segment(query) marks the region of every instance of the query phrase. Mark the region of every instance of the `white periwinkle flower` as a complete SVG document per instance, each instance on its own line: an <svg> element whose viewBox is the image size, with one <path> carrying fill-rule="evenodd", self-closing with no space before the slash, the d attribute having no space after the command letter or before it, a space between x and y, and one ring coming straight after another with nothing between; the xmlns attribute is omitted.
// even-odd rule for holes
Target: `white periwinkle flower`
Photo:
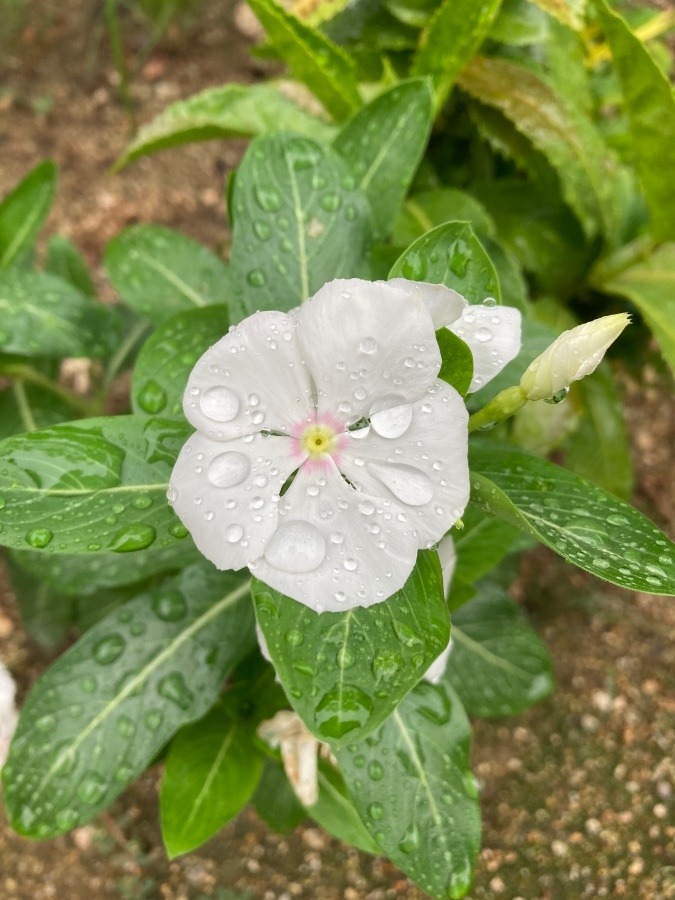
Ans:
<svg viewBox="0 0 675 900"><path fill-rule="evenodd" d="M467 413L459 393L436 377L441 363L432 316L426 306L427 292L450 306L466 303L446 288L398 280L390 283L355 280L334 280L292 313L259 312L244 320L204 354L190 375L183 410L198 432L185 444L174 469L168 496L202 553L220 569L249 567L262 581L320 612L369 605L386 599L403 586L415 563L417 551L438 541L461 515L469 497Z"/></svg>
<svg viewBox="0 0 675 900"><path fill-rule="evenodd" d="M452 536L448 535L439 543L438 552L442 569L444 596L448 597L457 559L454 543ZM453 646L452 636L446 647L433 662L424 675L424 679L436 685L445 674L449 657Z"/></svg>
<svg viewBox="0 0 675 900"><path fill-rule="evenodd" d="M532 401L551 398L568 388L570 384L585 377L593 372L601 362L607 349L619 336L630 322L630 316L626 312L600 318L565 331L538 357L529 366L521 378L520 386L528 400Z"/></svg>
<svg viewBox="0 0 675 900"><path fill-rule="evenodd" d="M258 726L257 734L273 748L279 747L285 772L296 795L304 806L312 806L318 800L318 753L335 763L329 747L321 742L310 733L298 715L290 710L280 710L272 719L264 721Z"/></svg>
<svg viewBox="0 0 675 900"><path fill-rule="evenodd" d="M15 704L16 687L12 677L4 665L0 662L0 769L4 765L18 720L18 716Z"/></svg>

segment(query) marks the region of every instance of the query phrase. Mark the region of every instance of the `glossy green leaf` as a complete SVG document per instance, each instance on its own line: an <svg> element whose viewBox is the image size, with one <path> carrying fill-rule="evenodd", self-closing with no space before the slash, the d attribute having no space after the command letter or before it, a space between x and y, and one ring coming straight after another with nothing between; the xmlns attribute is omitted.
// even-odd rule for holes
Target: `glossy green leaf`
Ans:
<svg viewBox="0 0 675 900"><path fill-rule="evenodd" d="M546 647L530 626L518 605L497 585L485 583L479 585L477 595L452 614L453 647L449 657L444 680L451 684L469 714L489 718L518 714L552 692L554 684L551 663Z"/></svg>
<svg viewBox="0 0 675 900"><path fill-rule="evenodd" d="M261 309L290 310L311 296L326 282L338 277L355 277L367 275L371 230L369 205L365 194L358 188L347 164L335 151L305 138L277 134L260 137L252 143L238 170L233 196L234 216L232 263L237 311L230 310L234 322Z"/></svg>
<svg viewBox="0 0 675 900"><path fill-rule="evenodd" d="M425 78L402 82L381 94L359 111L340 131L333 142L333 146L349 164L357 179L358 186L364 191L371 204L373 220L373 238L380 241L388 235L414 175L425 148L431 128L433 112L432 99L429 83Z"/></svg>
<svg viewBox="0 0 675 900"><path fill-rule="evenodd" d="M672 176L672 144L675 131L675 94L666 74L661 70L648 50L630 29L626 21L603 0L593 0L610 49L623 94L629 124L632 152L650 210L654 234L660 240L675 240L675 183ZM665 163L670 152L671 164Z"/></svg>
<svg viewBox="0 0 675 900"><path fill-rule="evenodd" d="M177 546L187 533L165 499L170 473L179 451L189 432L187 425L173 421L122 416L84 420L6 439L0 445L0 544L17 549L38 549L45 554L85 554L108 550L119 554L143 550L153 545L159 548Z"/></svg>
<svg viewBox="0 0 675 900"><path fill-rule="evenodd" d="M197 141L235 137L251 137L277 130L286 130L328 142L334 134L334 128L305 110L292 100L284 96L282 87L269 83L247 85L227 84L207 89L168 106L157 116L139 130L116 165L117 170L138 158L165 149Z"/></svg>
<svg viewBox="0 0 675 900"><path fill-rule="evenodd" d="M111 281L126 304L156 325L180 311L229 302L231 292L231 277L228 265L204 246L169 228L152 225L134 225L117 234L107 246L105 252L105 265Z"/></svg>
<svg viewBox="0 0 675 900"><path fill-rule="evenodd" d="M489 34L489 39L513 46L528 46L545 42L549 32L549 18L529 0L503 0L497 16L491 27Z"/></svg>
<svg viewBox="0 0 675 900"><path fill-rule="evenodd" d="M518 259L510 249L491 237L484 237L481 241L497 273L501 291L501 298L504 305L514 307L527 314L529 308L528 300L529 290Z"/></svg>
<svg viewBox="0 0 675 900"><path fill-rule="evenodd" d="M109 309L96 303L71 285L52 275L10 268L0 272L0 351L24 356L59 357L105 356L107 349L106 336L111 327L112 317Z"/></svg>
<svg viewBox="0 0 675 900"><path fill-rule="evenodd" d="M32 249L36 237L49 213L54 197L58 174L58 170L52 161L44 161L31 170L17 186L5 197L0 205L0 269L10 266Z"/></svg>
<svg viewBox="0 0 675 900"><path fill-rule="evenodd" d="M209 839L244 808L254 791L261 776L264 757L255 744L255 730L250 721L242 717L239 708L242 699L236 695L226 695L203 719L182 728L172 741L167 758L160 793L160 807L162 835L169 859L191 851Z"/></svg>
<svg viewBox="0 0 675 900"><path fill-rule="evenodd" d="M583 24L583 16L586 0L530 0L543 10L571 28L580 30Z"/></svg>
<svg viewBox="0 0 675 900"><path fill-rule="evenodd" d="M470 454L472 477L472 499L483 506L486 513L506 519L544 543L568 561L601 578L630 590L669 595L675 595L675 545L641 513L627 504L574 474L547 461L512 448L495 444L473 444Z"/></svg>
<svg viewBox="0 0 675 900"><path fill-rule="evenodd" d="M437 110L443 105L459 74L471 60L490 30L499 9L501 0L488 0L478 3L473 0L444 0L422 32L417 52L413 62L412 75L428 75L433 78Z"/></svg>
<svg viewBox="0 0 675 900"><path fill-rule="evenodd" d="M633 472L628 435L623 410L622 398L615 384L611 368L604 362L592 375L577 383L573 388L575 400L581 405L582 413L579 424L567 442L565 462L567 467L583 477L624 499L630 498L633 486Z"/></svg>
<svg viewBox="0 0 675 900"><path fill-rule="evenodd" d="M72 285L84 294L91 297L95 297L95 289L84 259L72 242L60 235L54 235L48 240L45 267L45 271Z"/></svg>
<svg viewBox="0 0 675 900"><path fill-rule="evenodd" d="M41 388L23 383L16 385L0 392L0 441L5 438L31 430L39 429L70 420L78 415L71 407L52 394Z"/></svg>
<svg viewBox="0 0 675 900"><path fill-rule="evenodd" d="M337 743L344 739L352 740L368 734L381 723L447 644L449 633L449 622L443 596L440 566L436 552L421 551L415 568L403 588L386 601L366 608L358 607L343 613L317 613L254 579L252 590L258 619L280 681L291 703L311 731L322 740Z"/></svg>
<svg viewBox="0 0 675 900"><path fill-rule="evenodd" d="M182 418L182 401L189 374L197 361L204 352L227 333L229 322L226 306L214 305L177 314L166 321L152 334L143 346L137 358L132 378L131 399L133 411L141 415L159 415Z"/></svg>
<svg viewBox="0 0 675 900"><path fill-rule="evenodd" d="M404 699L378 730L364 741L350 744L335 751L345 781L366 827L388 857L432 896L438 898L460 898L466 894L471 884L473 868L480 844L480 817L475 779L469 767L470 725L461 703L447 683L434 686L422 680Z"/></svg>
<svg viewBox="0 0 675 900"><path fill-rule="evenodd" d="M418 193L408 198L399 214L395 224L392 238L395 245L406 246L436 227L451 221L467 221L480 239L494 232L494 224L484 208L474 197L462 191L448 188L439 188Z"/></svg>
<svg viewBox="0 0 675 900"><path fill-rule="evenodd" d="M259 816L274 830L282 834L286 834L290 832L307 817L308 813L300 803L292 789L281 764L276 759L268 758L264 760L264 766L261 778L252 799L252 804Z"/></svg>
<svg viewBox="0 0 675 900"><path fill-rule="evenodd" d="M320 760L318 778L319 795L317 801L306 809L308 815L330 834L349 846L353 846L364 852L381 855L381 849L374 841L361 820L348 792L341 775L333 765L324 760Z"/></svg>
<svg viewBox="0 0 675 900"><path fill-rule="evenodd" d="M202 716L215 701L227 674L254 643L253 620L249 598L249 582L238 575L217 572L209 563L199 563L154 590L131 601L92 628L47 670L27 698L2 776L8 815L15 830L30 837L51 837L90 820L140 774L178 728Z"/></svg>
<svg viewBox="0 0 675 900"><path fill-rule="evenodd" d="M488 297L495 298L499 303L501 295L497 274L487 254L467 222L450 222L435 228L417 240L404 251L392 268L388 278L401 277L416 281L444 284L458 292L470 303L480 303Z"/></svg>
<svg viewBox="0 0 675 900"><path fill-rule="evenodd" d="M598 132L580 111L574 114L570 112L550 84L529 69L513 62L498 58L478 57L461 73L459 83L463 90L484 104L497 108L548 160L558 175L565 200L578 217L589 238L603 230L613 235L621 218L614 186L616 171L613 158Z"/></svg>
<svg viewBox="0 0 675 900"><path fill-rule="evenodd" d="M469 389L473 376L473 355L467 344L460 338L447 328L443 328L436 332L436 337L442 357L441 368L437 377L454 387L462 397Z"/></svg>
<svg viewBox="0 0 675 900"><path fill-rule="evenodd" d="M611 276L599 283L596 278L596 287L607 293L616 294L626 297L636 306L652 330L664 356L671 368L675 373L675 243L668 243L659 247L648 257Z"/></svg>
<svg viewBox="0 0 675 900"><path fill-rule="evenodd" d="M303 22L274 0L249 0L249 5L264 28L272 45L285 62L296 79L306 84L331 114L339 121L354 113L361 105L354 63L346 53L317 30Z"/></svg>
<svg viewBox="0 0 675 900"><path fill-rule="evenodd" d="M523 548L528 541L517 527L503 520L487 516L475 504L469 504L462 516L463 529L453 529L452 535L457 556L457 562L452 582L458 581L471 585L489 573L507 554Z"/></svg>

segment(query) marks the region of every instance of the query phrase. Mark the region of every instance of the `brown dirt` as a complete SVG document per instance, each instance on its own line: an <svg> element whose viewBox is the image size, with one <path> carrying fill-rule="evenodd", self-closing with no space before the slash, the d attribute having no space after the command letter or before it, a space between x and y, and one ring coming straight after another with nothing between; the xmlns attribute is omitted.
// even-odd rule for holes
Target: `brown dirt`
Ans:
<svg viewBox="0 0 675 900"><path fill-rule="evenodd" d="M663 900L675 899L675 829L672 816L675 724L673 691L675 615L671 601L642 595L632 597L560 565L547 551L537 550L524 561L518 592L556 661L559 688L553 697L523 715L498 723L477 722L474 743L475 769L483 788L484 844L471 897L535 900L599 897ZM46 231L69 235L87 256L103 286L100 259L106 240L135 220L165 222L216 248L228 242L222 190L227 172L237 161L241 146L214 142L174 150L138 163L115 177L105 174L128 137L128 120L117 100L116 79L100 29L100 4L78 0L43 0L31 14L13 49L0 58L4 73L0 95L0 194L44 156L56 158L62 169L59 196ZM423 897L390 863L345 849L314 827L302 826L285 839L270 832L253 813L246 813L199 851L169 863L163 852L157 822L157 771L150 772L122 796L111 811L68 836L34 845L0 827L0 895L7 900L54 898L110 900L184 900L252 898L256 900L378 900ZM231 27L231 4L205 0L197 25L187 34L174 28L132 84L139 122L145 121L171 101L225 80L250 80L259 74L259 64L249 62L245 40ZM667 386L647 372L647 388L626 385L641 487L636 502L667 529L673 527L672 458L675 430ZM50 662L19 626L10 594L0 607L0 655L25 689Z"/></svg>

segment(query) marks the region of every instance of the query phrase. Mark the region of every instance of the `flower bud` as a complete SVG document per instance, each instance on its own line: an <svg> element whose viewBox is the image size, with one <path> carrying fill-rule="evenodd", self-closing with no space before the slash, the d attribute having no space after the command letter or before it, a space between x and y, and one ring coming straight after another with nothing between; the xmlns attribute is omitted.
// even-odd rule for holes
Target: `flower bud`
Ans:
<svg viewBox="0 0 675 900"><path fill-rule="evenodd" d="M619 336L630 321L629 313L621 313L600 318L563 332L544 352L531 363L521 378L520 386L529 401L553 398L559 392L566 390L571 383L581 379L593 372L600 363L607 349Z"/></svg>

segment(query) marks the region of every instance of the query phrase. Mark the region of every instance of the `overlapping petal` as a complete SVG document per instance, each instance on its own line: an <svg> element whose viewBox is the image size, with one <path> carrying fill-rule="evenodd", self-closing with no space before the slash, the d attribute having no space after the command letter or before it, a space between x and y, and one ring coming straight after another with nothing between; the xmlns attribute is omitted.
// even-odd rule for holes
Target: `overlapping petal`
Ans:
<svg viewBox="0 0 675 900"><path fill-rule="evenodd" d="M423 282L415 282L400 278L390 279L387 283L400 289L423 302L431 315L435 330L452 325L460 317L467 306L467 300L457 292L443 285Z"/></svg>
<svg viewBox="0 0 675 900"><path fill-rule="evenodd" d="M450 326L450 330L467 343L473 355L474 371L469 393L477 391L495 377L512 360L517 356L521 346L521 313L516 308L504 306L471 305L465 308L460 318Z"/></svg>
<svg viewBox="0 0 675 900"><path fill-rule="evenodd" d="M266 543L277 528L280 490L287 479L303 460L294 454L294 442L290 437L258 434L224 442L214 441L196 432L185 444L173 470L168 497L178 515L190 532L200 552L220 569L241 569L262 553Z"/></svg>
<svg viewBox="0 0 675 900"><path fill-rule="evenodd" d="M442 570L444 592L447 599L449 592L456 565L457 557L453 538L449 534L439 543L438 552ZM449 657L453 646L452 636L446 647L433 662L423 677L433 684L437 684L445 674Z"/></svg>
<svg viewBox="0 0 675 900"><path fill-rule="evenodd" d="M421 300L384 282L369 282L356 279L343 280L337 279L323 286L312 299L303 304L295 313L298 322L297 337L300 353L313 377L317 392L318 415L329 414L347 424L367 415L375 400L395 393L408 401L418 398L434 380L440 368L441 359L430 314Z"/></svg>
<svg viewBox="0 0 675 900"><path fill-rule="evenodd" d="M184 412L191 425L213 440L222 441L263 430L288 432L295 423L314 420L314 387L298 348L295 319L281 312L267 311L250 316L209 349L197 362L190 376L184 397Z"/></svg>

